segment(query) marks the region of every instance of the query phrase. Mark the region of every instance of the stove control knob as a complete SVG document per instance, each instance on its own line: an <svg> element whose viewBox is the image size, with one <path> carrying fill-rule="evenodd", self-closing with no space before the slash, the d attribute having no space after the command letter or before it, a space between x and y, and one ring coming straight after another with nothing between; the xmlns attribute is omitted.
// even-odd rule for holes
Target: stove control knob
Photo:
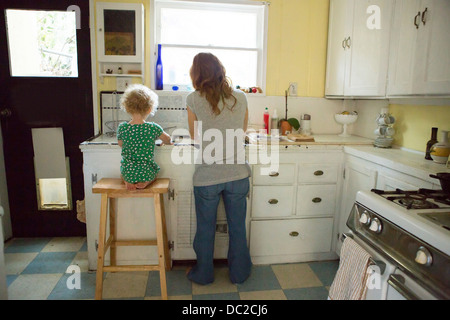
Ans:
<svg viewBox="0 0 450 320"><path fill-rule="evenodd" d="M432 256L428 249L424 248L426 247L421 246L417 251L415 261L419 264L421 264L427 266L431 266L432 262Z"/></svg>
<svg viewBox="0 0 450 320"><path fill-rule="evenodd" d="M365 210L361 213L360 217L359 222L365 225L368 225L370 222L370 217L367 211Z"/></svg>
<svg viewBox="0 0 450 320"><path fill-rule="evenodd" d="M377 218L373 218L371 221L369 228L372 231L376 233L381 233L382 227L381 221Z"/></svg>

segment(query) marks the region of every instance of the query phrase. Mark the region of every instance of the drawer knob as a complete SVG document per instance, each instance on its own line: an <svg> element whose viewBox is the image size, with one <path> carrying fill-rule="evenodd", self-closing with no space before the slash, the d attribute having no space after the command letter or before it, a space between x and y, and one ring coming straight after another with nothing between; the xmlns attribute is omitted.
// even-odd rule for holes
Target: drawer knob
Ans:
<svg viewBox="0 0 450 320"><path fill-rule="evenodd" d="M292 237L296 237L299 236L299 233L295 231L293 231L288 234Z"/></svg>
<svg viewBox="0 0 450 320"><path fill-rule="evenodd" d="M269 204L277 204L278 202L278 200L276 199L271 199L267 202L269 202Z"/></svg>
<svg viewBox="0 0 450 320"><path fill-rule="evenodd" d="M279 175L279 173L277 172L273 172L269 173L269 176L274 177L280 176Z"/></svg>
<svg viewBox="0 0 450 320"><path fill-rule="evenodd" d="M318 170L314 172L315 177L316 176L320 176L324 174L325 173L321 170Z"/></svg>
<svg viewBox="0 0 450 320"><path fill-rule="evenodd" d="M316 197L312 199L312 202L317 203L319 203L323 200L321 198L317 197Z"/></svg>

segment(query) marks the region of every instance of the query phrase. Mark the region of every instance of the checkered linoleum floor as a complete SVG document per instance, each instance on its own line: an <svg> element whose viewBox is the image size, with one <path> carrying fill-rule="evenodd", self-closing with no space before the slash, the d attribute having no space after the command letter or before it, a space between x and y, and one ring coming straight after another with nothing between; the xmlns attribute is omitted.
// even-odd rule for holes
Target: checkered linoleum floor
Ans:
<svg viewBox="0 0 450 320"><path fill-rule="evenodd" d="M95 291L95 273L88 270L86 237L71 237L69 238L16 238L5 243L5 255L8 291L8 298L12 300L60 300L93 299ZM338 261L264 265L254 265L249 279L242 284L234 285L229 280L227 266L217 266L215 270L215 282L204 287L191 282L185 276L187 266L176 266L167 273L167 282L169 299L182 300L326 300L329 288L338 269ZM160 299L159 272L119 272L105 274L103 299L144 299L155 300ZM78 265L80 269L81 289L67 289L67 280L70 274L65 271L69 265Z"/></svg>

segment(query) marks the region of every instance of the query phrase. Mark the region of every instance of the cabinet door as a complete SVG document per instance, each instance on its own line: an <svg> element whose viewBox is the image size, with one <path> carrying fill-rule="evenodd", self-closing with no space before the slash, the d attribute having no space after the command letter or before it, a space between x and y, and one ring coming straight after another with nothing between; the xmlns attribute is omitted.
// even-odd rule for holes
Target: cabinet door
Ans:
<svg viewBox="0 0 450 320"><path fill-rule="evenodd" d="M350 13L347 11L349 0L332 0L330 3L329 30L328 37L327 68L326 73L326 85L325 92L326 96L342 96L344 93L345 59L346 53L345 40L348 36L348 30L347 26L349 20L347 16Z"/></svg>
<svg viewBox="0 0 450 320"><path fill-rule="evenodd" d="M420 9L421 13L420 26L418 30L418 35L416 61L417 76L413 88L414 94L450 94L450 5L450 1L446 0L422 0Z"/></svg>
<svg viewBox="0 0 450 320"><path fill-rule="evenodd" d="M355 202L357 192L361 190L369 190L375 187L377 176L377 170L367 165L361 163L347 162L345 169L345 173L344 184L342 192L342 199L338 230L340 238L341 233L347 232L348 228L346 225L347 220L351 210ZM338 251L342 242L338 241Z"/></svg>
<svg viewBox="0 0 450 320"><path fill-rule="evenodd" d="M353 13L351 17L352 25L352 29L346 42L347 48L344 96L385 96L389 49L389 41L391 18L391 13L393 5L391 0L370 0L368 1L353 1L353 7L348 11Z"/></svg>
<svg viewBox="0 0 450 320"><path fill-rule="evenodd" d="M98 61L107 62L142 62L143 54L143 44L144 34L143 30L144 12L142 4L114 3L108 3L96 2L97 22L97 47Z"/></svg>
<svg viewBox="0 0 450 320"><path fill-rule="evenodd" d="M389 76L387 96L412 94L412 84L414 79L415 67L414 63L415 59L415 52L418 30L414 24L415 22L418 23L419 19L415 18L419 13L419 0L398 0L395 3L389 61Z"/></svg>
<svg viewBox="0 0 450 320"><path fill-rule="evenodd" d="M384 190L392 191L397 189L408 190L416 190L420 188L432 188L432 184L414 177L412 177L399 173L394 175L390 170L385 172L379 172L377 180L377 189Z"/></svg>

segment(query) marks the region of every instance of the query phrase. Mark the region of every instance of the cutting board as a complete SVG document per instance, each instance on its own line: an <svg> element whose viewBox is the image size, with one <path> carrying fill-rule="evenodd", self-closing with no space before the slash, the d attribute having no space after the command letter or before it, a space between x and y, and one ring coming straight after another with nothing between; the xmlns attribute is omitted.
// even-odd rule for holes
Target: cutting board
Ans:
<svg viewBox="0 0 450 320"><path fill-rule="evenodd" d="M298 134L289 134L287 135L288 139L289 139L296 142L315 142L314 138L313 136Z"/></svg>

